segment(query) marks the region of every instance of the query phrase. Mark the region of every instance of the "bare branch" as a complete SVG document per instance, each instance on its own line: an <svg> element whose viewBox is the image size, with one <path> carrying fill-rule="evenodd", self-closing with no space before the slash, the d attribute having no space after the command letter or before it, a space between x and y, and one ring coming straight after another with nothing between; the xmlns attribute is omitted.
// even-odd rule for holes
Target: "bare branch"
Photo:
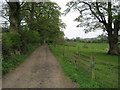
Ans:
<svg viewBox="0 0 120 90"><path fill-rule="evenodd" d="M91 5L89 3L82 1L80 1L78 0L79 3L83 3L89 6L89 8L92 13L99 21L99 22L103 23L103 22L92 9Z"/></svg>
<svg viewBox="0 0 120 90"><path fill-rule="evenodd" d="M13 25L14 25L7 17L3 16L2 17L12 24Z"/></svg>
<svg viewBox="0 0 120 90"><path fill-rule="evenodd" d="M9 2L6 0L5 0L8 5L10 6Z"/></svg>
<svg viewBox="0 0 120 90"><path fill-rule="evenodd" d="M20 7L23 5L25 0L23 0L21 4L20 3Z"/></svg>
<svg viewBox="0 0 120 90"><path fill-rule="evenodd" d="M103 22L107 23L106 22L105 18L102 12L100 12L98 2L96 2L96 8L102 21Z"/></svg>
<svg viewBox="0 0 120 90"><path fill-rule="evenodd" d="M91 5L85 2L82 2L88 5L90 9L90 10L92 13L99 21L100 22L102 23L102 21L96 14L92 9Z"/></svg>
<svg viewBox="0 0 120 90"><path fill-rule="evenodd" d="M108 2L108 24L109 22L112 27L112 15L111 6L111 2Z"/></svg>

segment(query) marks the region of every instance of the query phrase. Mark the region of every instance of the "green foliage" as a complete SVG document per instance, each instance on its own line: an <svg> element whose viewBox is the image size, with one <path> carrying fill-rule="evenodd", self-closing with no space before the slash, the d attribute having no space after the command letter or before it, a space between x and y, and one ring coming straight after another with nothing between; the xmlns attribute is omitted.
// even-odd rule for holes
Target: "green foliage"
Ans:
<svg viewBox="0 0 120 90"><path fill-rule="evenodd" d="M47 40L48 38L53 40L58 37L59 34L60 36L59 32L60 34L60 29L65 28L65 24L59 19L60 15L61 15L60 8L57 4L58 3L50 2L45 2L45 3L43 2L37 3L26 2L22 7L22 8L26 8L29 10L25 11L27 10L20 12L23 13L24 16L23 17L28 26L29 30L33 30L34 28L34 30L39 32L41 38L41 42L43 42Z"/></svg>
<svg viewBox="0 0 120 90"><path fill-rule="evenodd" d="M76 26L79 27L84 27L85 29L86 34L88 32L90 32L98 29L103 29L104 31L106 30L107 32L105 25L108 24L109 24L109 22L107 23L107 20L105 16L111 16L111 18L107 18L112 21L110 22L114 24L114 21L120 18L119 8L119 4L115 4L116 2L114 1L111 3L110 1L108 5L108 2L89 2L89 3L85 1L80 1L74 0L76 1L71 1L66 4L67 8L68 7L65 11L65 14L69 13L72 10L70 9L77 10L81 13L79 15L74 21L80 22L81 23ZM106 23L104 23L105 21Z"/></svg>
<svg viewBox="0 0 120 90"><path fill-rule="evenodd" d="M60 15L61 15L60 8L56 3L50 2L42 2L38 3L34 2L24 2L19 8L19 14L18 18L15 18L16 16L14 16L13 19L15 19L17 23L18 21L20 25L16 28L14 25L9 25L14 29L8 30L13 33L3 33L3 74L4 74L15 68L20 62L22 62L25 56L29 51L29 44L33 45L34 47L34 44L43 43L44 41L49 42L54 42L57 40L63 40L64 33L61 31L60 30L60 29L65 28L65 24L59 19ZM25 21L21 23L23 23L22 25L20 24L20 21ZM15 4L13 3L11 2L11 4ZM16 12L14 13L18 15ZM11 23L12 21L12 19L11 18ZM13 11L10 12L13 13ZM8 14L7 11L6 14ZM16 25L15 22L14 24ZM20 3L19 1L18 3ZM31 46L30 48L32 48ZM17 30L18 29L20 30Z"/></svg>
<svg viewBox="0 0 120 90"><path fill-rule="evenodd" d="M5 74L12 70L16 68L16 66L20 64L25 58L27 56L39 45L37 43L41 42L40 41L40 37L38 32L36 31L26 31L28 30L24 31L22 35L24 36L22 36L24 39L25 43L28 43L26 44L28 45L24 46L21 40L21 38L19 34L17 33L3 33L3 48L2 46L3 50L3 64L2 62L3 69L2 67L3 74ZM27 50L25 54L24 52L24 54L20 52L21 48L22 47L27 47Z"/></svg>
<svg viewBox="0 0 120 90"><path fill-rule="evenodd" d="M48 2L38 2L40 3L34 2L23 2L25 3L21 5L18 10L20 12L16 13L16 12L14 13L14 8L11 11L9 7L8 10L9 12L10 10L12 14L13 13L16 15L11 15L10 21L11 22L10 29L12 30L7 30L11 32L9 33L3 33L3 74L4 74L10 71L16 67L19 63L23 62L23 61L28 54L29 53L29 49L31 49L34 47L34 44L42 43L46 41L46 42L50 42L61 41L65 38L63 38L64 34L61 30L63 28L65 28L65 24L59 19L60 15L61 15L60 8L57 4L58 3ZM14 5L16 6L13 7L18 7L16 5L16 4L12 2L9 4ZM5 14L9 16L8 12L5 12ZM14 18L17 23L11 21L15 21L13 20ZM16 3L19 4L20 4L20 2ZM28 45L31 44L31 46ZM23 21L25 22L20 22ZM11 25L14 24L16 25ZM19 18L16 18L17 17ZM33 47L32 46L33 44Z"/></svg>
<svg viewBox="0 0 120 90"><path fill-rule="evenodd" d="M3 42L2 40L3 48L3 54L8 54L9 55L15 51L15 50L19 50L21 45L20 35L16 33L4 33L3 36Z"/></svg>
<svg viewBox="0 0 120 90"><path fill-rule="evenodd" d="M120 28L120 20L119 22L120 15L119 11L120 7L119 9L119 4L114 4L117 2L113 1L112 3L110 2L89 2L89 3L86 1L81 1L75 0L74 2L72 1L69 2L65 5L68 7L65 12L68 13L69 13L72 8L75 12L77 9L80 13L80 15L74 20L81 23L76 26L79 27L84 27L84 29L85 33L86 33L97 30L101 30L106 31L108 35L108 39L110 48L109 49L108 54L115 55L120 55L120 51L117 42L118 44L118 32Z"/></svg>
<svg viewBox="0 0 120 90"><path fill-rule="evenodd" d="M26 42L29 43L39 43L41 39L40 40L40 36L38 32L36 31L31 31L25 30L21 33L23 33L23 37Z"/></svg>
<svg viewBox="0 0 120 90"><path fill-rule="evenodd" d="M28 50L26 54L24 54L13 56L6 56L6 54L3 58L2 65L2 73L3 75L7 73L16 68L19 64L23 62L27 56L31 54L39 45L37 44L31 45L29 43L28 47Z"/></svg>

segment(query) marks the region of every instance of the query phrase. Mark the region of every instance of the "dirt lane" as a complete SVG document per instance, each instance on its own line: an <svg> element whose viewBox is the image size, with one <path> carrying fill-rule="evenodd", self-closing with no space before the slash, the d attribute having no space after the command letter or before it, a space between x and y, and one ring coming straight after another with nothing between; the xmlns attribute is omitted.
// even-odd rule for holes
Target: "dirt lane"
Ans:
<svg viewBox="0 0 120 90"><path fill-rule="evenodd" d="M55 56L52 54L47 45L43 45L45 46L40 47L34 51L32 55L31 55L26 59L24 63L23 63L17 68L13 71L9 73L3 77L3 88L74 88L78 86L77 84L72 82L71 80L64 76L64 74L58 60L56 60Z"/></svg>

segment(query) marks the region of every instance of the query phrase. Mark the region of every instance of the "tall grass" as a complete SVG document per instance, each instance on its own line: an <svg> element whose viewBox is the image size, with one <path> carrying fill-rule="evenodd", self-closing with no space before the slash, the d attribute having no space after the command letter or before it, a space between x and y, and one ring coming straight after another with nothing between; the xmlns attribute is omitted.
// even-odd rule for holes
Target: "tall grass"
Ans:
<svg viewBox="0 0 120 90"><path fill-rule="evenodd" d="M26 57L30 55L39 45L38 44L34 44L34 45L29 44L28 46L28 50L26 54L23 54L15 56L4 56L3 60L2 61L2 74L4 75L9 72L16 68L18 65L24 61Z"/></svg>

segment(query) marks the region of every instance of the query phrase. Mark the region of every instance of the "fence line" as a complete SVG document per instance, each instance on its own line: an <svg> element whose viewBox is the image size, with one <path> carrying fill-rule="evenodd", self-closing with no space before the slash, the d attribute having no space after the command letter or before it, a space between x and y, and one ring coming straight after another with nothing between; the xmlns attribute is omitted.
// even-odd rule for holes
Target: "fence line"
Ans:
<svg viewBox="0 0 120 90"><path fill-rule="evenodd" d="M95 63L94 62L95 60L93 54L90 55L90 56L82 54L81 53L79 49L79 47L72 45L71 46L67 45L61 45L63 44L59 45L56 45L55 49L56 47L62 54L63 58L67 57L69 54L70 53L64 53L67 51L65 50L70 51L70 47L72 47L76 49L78 51L74 52L73 53L73 58L69 59L70 61L71 62L77 66L82 68L87 71L88 71L88 72L90 75L91 79L96 79L97 77L99 81L104 82L105 81L106 83L106 85L110 87L111 85L111 83L107 81L106 81L101 77L94 74L96 73L100 73L103 74L95 69L98 69L96 68L95 67ZM110 85L107 85L108 84Z"/></svg>
<svg viewBox="0 0 120 90"><path fill-rule="evenodd" d="M94 57L92 55L91 56L88 56L80 53L80 51L79 51L79 47L76 47L77 46L71 45L70 47L73 47L77 49L77 51L73 53L73 58L70 61L79 67L81 67L83 68L90 73L92 79L94 79ZM63 44L60 44L59 45L57 44L55 45L55 48L57 48L62 53L63 58L65 58L68 54L64 52L68 49L69 50L69 45L63 45ZM87 62L88 64L85 63ZM59 46L61 46L61 48ZM83 62L83 61L85 61ZM86 67L86 66L88 66ZM67 47L68 47L68 48ZM82 64L82 65L81 64ZM87 69L86 69L87 68Z"/></svg>
<svg viewBox="0 0 120 90"><path fill-rule="evenodd" d="M94 58L91 54L91 56L89 56L82 54L78 51L79 52L75 53L75 57L79 57L75 59L78 59L78 62L76 63L80 63L86 66L87 68L87 70L90 74L91 72L91 78L94 79Z"/></svg>

